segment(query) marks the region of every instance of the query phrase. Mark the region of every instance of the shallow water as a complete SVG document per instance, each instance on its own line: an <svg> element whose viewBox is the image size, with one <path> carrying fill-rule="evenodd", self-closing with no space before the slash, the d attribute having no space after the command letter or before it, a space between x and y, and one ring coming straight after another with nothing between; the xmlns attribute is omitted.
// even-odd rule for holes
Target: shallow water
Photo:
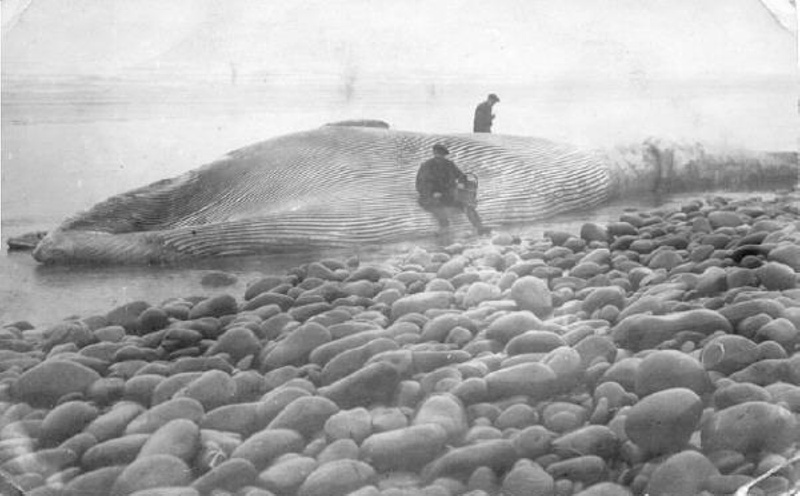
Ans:
<svg viewBox="0 0 800 496"><path fill-rule="evenodd" d="M338 87L310 84L300 87L269 87L256 84L155 87L135 82L60 81L52 82L3 81L2 104L2 240L30 231L51 229L67 216L115 194L195 168L233 149L274 136L348 118L381 118L398 128L434 132L469 132L472 109L487 90L462 84L437 87L383 82L367 84L348 97ZM540 136L590 147L639 140L649 135L702 140L768 150L795 150L795 91L790 83L762 87L690 85L654 87L640 94L609 88L576 85L557 88L498 85L490 89L504 98L497 110L496 132ZM357 256L363 261L379 261L404 253L413 243L346 251L200 261L183 267L41 267L26 252L0 254L0 324L25 319L36 325L47 325L68 316L104 313L116 305L141 298L155 304L170 297L212 294L223 291L241 295L247 282L262 273L281 273L293 266L320 258ZM614 221L626 207L648 208L661 204L677 204L696 194L664 198L632 198L589 212L580 212L513 229L517 233L535 236L552 227L577 232L584 221ZM240 277L234 287L211 289L200 286L201 276L210 270L226 270ZM415 243L434 248L433 239Z"/></svg>

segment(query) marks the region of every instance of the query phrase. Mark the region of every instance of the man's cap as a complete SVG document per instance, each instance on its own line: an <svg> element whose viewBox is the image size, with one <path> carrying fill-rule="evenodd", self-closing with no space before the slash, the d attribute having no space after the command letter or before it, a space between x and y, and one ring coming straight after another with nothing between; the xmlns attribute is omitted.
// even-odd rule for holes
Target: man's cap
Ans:
<svg viewBox="0 0 800 496"><path fill-rule="evenodd" d="M488 99L490 100L494 100L496 102L500 102L500 100L498 96L496 94L492 93L488 95Z"/></svg>
<svg viewBox="0 0 800 496"><path fill-rule="evenodd" d="M449 151L444 145L436 143L438 144L433 145L433 150L434 152L438 152L446 155L449 154Z"/></svg>

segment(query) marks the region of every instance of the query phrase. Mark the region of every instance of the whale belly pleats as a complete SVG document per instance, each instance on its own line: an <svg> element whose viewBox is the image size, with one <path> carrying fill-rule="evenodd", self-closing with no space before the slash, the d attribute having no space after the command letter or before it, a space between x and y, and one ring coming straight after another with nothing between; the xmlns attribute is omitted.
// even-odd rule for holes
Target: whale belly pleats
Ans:
<svg viewBox="0 0 800 496"><path fill-rule="evenodd" d="M72 243L47 243L62 259L81 258L80 249L97 254L98 246L81 246L96 238L76 235L81 231L115 234L152 233L144 247L152 247L156 238L163 246L148 255L149 259L165 253L174 258L230 255L383 243L425 236L438 228L433 216L418 206L415 179L419 164L430 157L433 144L442 143L450 149L450 157L463 171L477 174L479 181L478 212L490 228L509 223L528 222L575 209L591 207L606 200L610 173L598 158L565 145L534 138L479 134L436 135L382 129L331 126L276 138L228 153L223 158L177 177L158 182L109 199L68 220L59 229L62 238ZM35 256L40 260L57 257L42 247ZM112 253L97 257L115 261L121 258Z"/></svg>

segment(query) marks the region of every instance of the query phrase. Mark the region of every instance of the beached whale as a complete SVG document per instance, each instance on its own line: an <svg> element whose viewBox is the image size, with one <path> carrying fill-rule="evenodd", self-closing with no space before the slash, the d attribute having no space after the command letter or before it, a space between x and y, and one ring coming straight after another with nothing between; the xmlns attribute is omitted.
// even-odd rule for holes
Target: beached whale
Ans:
<svg viewBox="0 0 800 496"><path fill-rule="evenodd" d="M166 263L195 258L316 250L396 242L427 236L438 231L434 216L417 206L414 176L420 163L431 156L431 145L442 142L461 169L476 174L480 180L478 210L486 225L492 228L538 220L561 213L598 206L612 197L634 191L670 191L675 189L750 186L759 181L770 180L776 184L793 185L797 179L796 157L792 154L711 154L699 146L678 148L651 142L597 152L532 137L486 134L429 134L389 129L380 121L356 121L324 126L320 128L273 138L232 152L211 163L171 179L167 179L113 197L71 217L43 238L32 254L36 260L46 263ZM469 229L461 214L452 227Z"/></svg>

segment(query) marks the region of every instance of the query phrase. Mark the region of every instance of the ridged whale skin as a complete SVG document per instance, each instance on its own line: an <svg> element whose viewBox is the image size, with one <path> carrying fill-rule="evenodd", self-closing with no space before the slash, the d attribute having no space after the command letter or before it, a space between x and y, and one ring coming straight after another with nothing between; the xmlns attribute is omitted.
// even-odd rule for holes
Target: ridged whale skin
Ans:
<svg viewBox="0 0 800 496"><path fill-rule="evenodd" d="M432 234L438 229L434 218L416 203L415 176L420 163L431 156L432 144L443 143L450 151L450 157L462 170L475 173L480 179L478 210L486 225L493 228L516 223L529 222L573 210L591 208L627 191L665 189L676 183L726 186L724 179L771 178L778 182L797 180L792 157L772 154L723 156L711 156L700 147L677 150L653 142L601 152L588 151L538 138L490 134L428 134L390 129L380 121L362 121L327 125L320 128L273 138L232 152L200 168L110 198L70 218L46 236L32 253L36 260L46 263L167 263L194 258L316 250L403 241ZM455 229L469 228L462 215L456 215Z"/></svg>

